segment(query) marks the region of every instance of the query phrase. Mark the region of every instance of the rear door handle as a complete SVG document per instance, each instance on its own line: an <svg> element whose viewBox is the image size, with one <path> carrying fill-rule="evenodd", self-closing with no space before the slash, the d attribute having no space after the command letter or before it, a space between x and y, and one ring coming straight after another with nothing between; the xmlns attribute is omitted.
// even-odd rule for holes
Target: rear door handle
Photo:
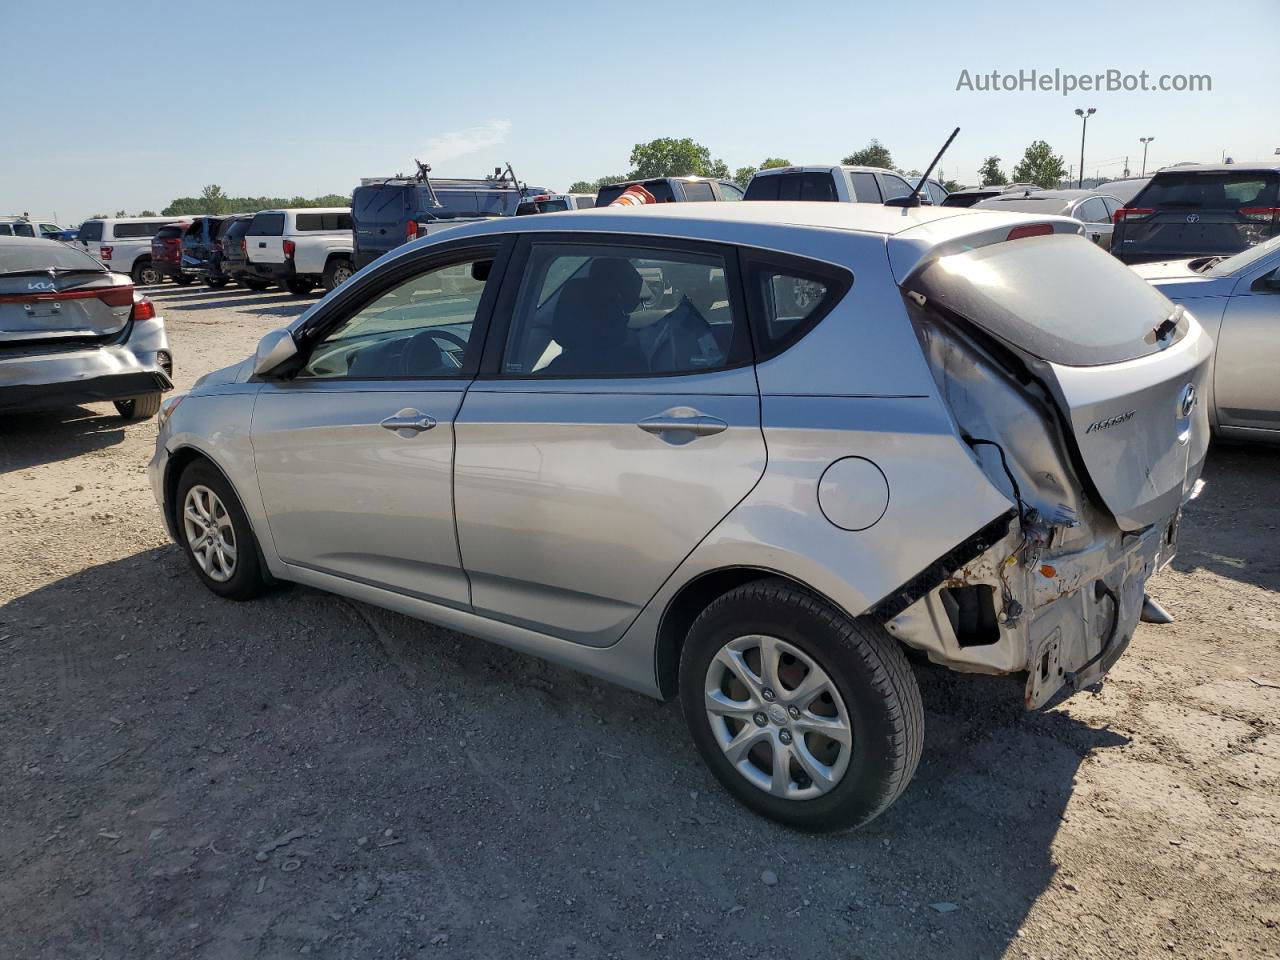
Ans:
<svg viewBox="0 0 1280 960"><path fill-rule="evenodd" d="M638 422L637 426L646 432L677 442L685 442L693 438L709 436L723 432L728 426L727 422L689 407L677 407ZM662 435L673 434L670 438ZM676 441L676 437L684 438Z"/></svg>
<svg viewBox="0 0 1280 960"><path fill-rule="evenodd" d="M438 423L435 419L412 408L407 408L379 422L384 429L395 431L400 437L409 438L431 429Z"/></svg>

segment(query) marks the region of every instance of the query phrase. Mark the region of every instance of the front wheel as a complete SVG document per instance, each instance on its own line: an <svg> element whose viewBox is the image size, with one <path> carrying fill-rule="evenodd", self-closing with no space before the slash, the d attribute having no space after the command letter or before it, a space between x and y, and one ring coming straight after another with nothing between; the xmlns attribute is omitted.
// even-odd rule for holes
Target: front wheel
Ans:
<svg viewBox="0 0 1280 960"><path fill-rule="evenodd" d="M351 278L355 272L354 267L350 260L344 259L333 259L326 265L322 279L323 285L326 291L331 291Z"/></svg>
<svg viewBox="0 0 1280 960"><path fill-rule="evenodd" d="M200 579L214 593L229 599L248 600L266 590L267 582L262 569L257 542L241 504L226 479L208 461L196 460L183 471L176 489L176 527L185 553Z"/></svg>
<svg viewBox="0 0 1280 960"><path fill-rule="evenodd" d="M161 406L162 398L160 392L122 400L113 401L119 415L126 420L143 420L151 418L157 414Z"/></svg>
<svg viewBox="0 0 1280 960"><path fill-rule="evenodd" d="M150 260L137 262L130 273L135 284L140 286L155 285L161 283L163 278L159 270Z"/></svg>
<svg viewBox="0 0 1280 960"><path fill-rule="evenodd" d="M692 625L681 656L679 683L681 704L693 739L703 759L728 791L755 812L794 827L817 832L860 827L882 812L904 791L919 762L923 740L923 710L918 686L900 646L878 623L848 618L809 593L783 580L767 579L743 585L713 602Z"/></svg>

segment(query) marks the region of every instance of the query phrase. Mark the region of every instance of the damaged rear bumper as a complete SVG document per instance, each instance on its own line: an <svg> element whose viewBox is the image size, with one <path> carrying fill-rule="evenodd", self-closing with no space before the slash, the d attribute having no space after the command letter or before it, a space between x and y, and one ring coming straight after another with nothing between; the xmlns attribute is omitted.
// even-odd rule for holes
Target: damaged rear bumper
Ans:
<svg viewBox="0 0 1280 960"><path fill-rule="evenodd" d="M28 351L0 356L0 411L28 411L52 409L86 403L126 399L172 389L172 382L164 367L167 345L161 327L151 343L142 344L148 349L136 350L133 343L54 351Z"/></svg>
<svg viewBox="0 0 1280 960"><path fill-rule="evenodd" d="M939 585L885 624L891 633L909 645L925 651L932 661L959 671L999 674L1026 673L1024 700L1027 709L1038 709L1065 695L1097 683L1124 652L1139 621L1148 579L1174 557L1178 516L1138 532L1123 533L1113 527L1104 534L1062 550L1049 549L1035 536L1024 536L1021 523L1015 522L1007 535L976 558L950 573Z"/></svg>

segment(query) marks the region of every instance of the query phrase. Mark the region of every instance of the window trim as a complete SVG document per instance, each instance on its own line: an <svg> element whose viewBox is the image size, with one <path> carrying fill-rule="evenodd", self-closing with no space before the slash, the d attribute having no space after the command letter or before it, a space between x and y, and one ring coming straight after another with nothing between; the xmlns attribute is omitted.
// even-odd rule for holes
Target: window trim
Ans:
<svg viewBox="0 0 1280 960"><path fill-rule="evenodd" d="M464 238L444 245L429 247L358 282L349 282L341 287L342 294L292 332L299 349L282 376L252 378L256 381L295 384L299 389L313 384L404 382L445 382L466 385L474 379L483 355L494 306L503 281L511 244L509 235ZM468 349L463 366L457 374L445 376L297 378L297 374L308 361L314 349L328 333L385 294L414 276L476 258L492 257L494 263L473 322L472 340L479 336L474 350Z"/></svg>
<svg viewBox="0 0 1280 960"><path fill-rule="evenodd" d="M476 381L531 382L542 384L564 381L637 381L718 374L752 365L756 362L755 345L737 248L733 245L693 239L632 234L614 234L579 232L546 232L538 230L519 234L504 273L503 283L486 334L485 347ZM744 357L716 368L681 371L537 376L503 373L502 364L512 326L520 290L535 244L635 247L721 257L724 263L731 314L744 320L748 331L745 346L739 348Z"/></svg>
<svg viewBox="0 0 1280 960"><path fill-rule="evenodd" d="M757 364L763 363L789 350L805 337L843 301L856 282L852 270L832 264L790 254L744 248L739 251L741 262L740 276L745 286L749 322ZM771 343L767 337L768 313L760 286L756 281L757 276L766 272L775 272L820 283L828 288L827 296L807 317L780 340Z"/></svg>

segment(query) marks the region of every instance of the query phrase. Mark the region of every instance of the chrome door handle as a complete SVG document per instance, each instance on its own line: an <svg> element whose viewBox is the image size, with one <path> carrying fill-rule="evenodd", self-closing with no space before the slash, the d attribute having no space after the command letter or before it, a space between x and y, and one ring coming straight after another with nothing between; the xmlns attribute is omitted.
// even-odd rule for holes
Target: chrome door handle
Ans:
<svg viewBox="0 0 1280 960"><path fill-rule="evenodd" d="M637 422L638 427L646 432L660 436L667 433L683 434L689 439L714 435L723 432L728 426L726 421L702 413L692 408L678 407Z"/></svg>
<svg viewBox="0 0 1280 960"><path fill-rule="evenodd" d="M408 438L425 431L432 429L437 423L435 419L412 408L407 408L379 422L384 429L395 431L402 437Z"/></svg>

